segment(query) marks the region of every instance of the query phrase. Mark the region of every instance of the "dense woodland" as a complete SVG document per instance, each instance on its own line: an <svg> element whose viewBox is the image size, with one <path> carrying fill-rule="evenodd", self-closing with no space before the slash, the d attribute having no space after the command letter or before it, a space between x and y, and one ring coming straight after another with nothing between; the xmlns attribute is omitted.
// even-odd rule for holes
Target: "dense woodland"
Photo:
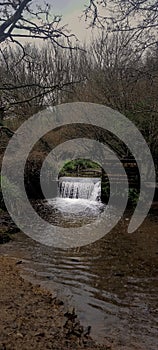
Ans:
<svg viewBox="0 0 158 350"><path fill-rule="evenodd" d="M1 104L4 108L4 114L1 110L1 118L12 117L12 124L20 125L22 121L38 111L52 105L74 101L83 101L104 104L120 111L136 123L146 139L148 143L154 158L156 158L158 153L158 102L157 98L158 84L158 46L156 45L151 49L143 53L138 51L134 51L129 39L129 34L119 33L107 34L102 31L98 37L88 45L81 50L71 50L58 47L53 47L48 43L39 47L34 44L26 44L25 49L27 55L24 59L18 62L20 55L20 48L15 48L7 47L0 58L0 92Z"/></svg>

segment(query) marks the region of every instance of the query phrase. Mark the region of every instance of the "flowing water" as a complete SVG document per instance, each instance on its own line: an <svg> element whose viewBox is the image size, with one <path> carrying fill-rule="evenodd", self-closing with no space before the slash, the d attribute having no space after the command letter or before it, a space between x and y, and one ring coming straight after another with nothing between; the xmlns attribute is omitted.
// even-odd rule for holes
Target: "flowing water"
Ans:
<svg viewBox="0 0 158 350"><path fill-rule="evenodd" d="M24 275L53 291L55 290L58 296L63 298L68 305L74 306L83 326L92 325L92 336L98 341L102 343L107 339L115 344L117 349L157 350L158 338L158 241L157 232L158 216L149 215L142 226L133 234L127 234L127 228L130 216L126 215L112 231L101 239L94 243L78 249L61 250L41 245L21 233L16 235L14 241L0 247L0 253L9 255L23 260ZM78 179L61 178L59 182L59 197L47 202L40 202L37 206L40 211L47 213L47 219L63 226L81 225L98 219L100 214L105 208L100 201L100 179L82 180Z"/></svg>
<svg viewBox="0 0 158 350"><path fill-rule="evenodd" d="M59 197L63 198L80 199L87 199L91 201L93 201L100 200L101 192L101 180L98 178L87 178L67 177L61 177L59 180Z"/></svg>
<svg viewBox="0 0 158 350"><path fill-rule="evenodd" d="M58 190L58 197L53 199L49 199L43 207L43 202L38 204L36 208L40 213L43 218L47 218L51 223L58 225L56 226L71 227L75 227L80 226L91 223L97 219L105 207L101 202L101 180L98 178L91 178L69 177L62 177L59 179ZM47 205L47 211L44 209ZM50 215L47 217L48 211Z"/></svg>

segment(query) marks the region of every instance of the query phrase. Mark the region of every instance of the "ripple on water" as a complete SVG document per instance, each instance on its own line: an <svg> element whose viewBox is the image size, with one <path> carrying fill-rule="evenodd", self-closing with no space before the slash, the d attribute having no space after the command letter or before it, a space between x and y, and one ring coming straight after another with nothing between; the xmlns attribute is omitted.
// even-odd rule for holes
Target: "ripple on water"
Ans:
<svg viewBox="0 0 158 350"><path fill-rule="evenodd" d="M122 221L119 227L113 230L111 234L106 236L101 240L91 245L82 248L78 251L74 249L68 250L53 249L49 247L43 246L27 237L23 234L18 234L14 241L0 247L0 253L9 255L23 259L23 265L27 274L31 275L34 280L51 289L55 289L62 298L64 297L67 303L75 307L82 323L86 326L89 324L92 326L92 335L98 340L104 342L105 337L117 344L131 345L137 343L139 348L145 350L156 350L158 341L158 280L156 275L157 241L155 223L153 219L148 218L142 227L141 231L134 235L128 235L125 230L126 226L126 221ZM57 204L59 209L61 205L61 200ZM100 205L98 202L98 209Z"/></svg>

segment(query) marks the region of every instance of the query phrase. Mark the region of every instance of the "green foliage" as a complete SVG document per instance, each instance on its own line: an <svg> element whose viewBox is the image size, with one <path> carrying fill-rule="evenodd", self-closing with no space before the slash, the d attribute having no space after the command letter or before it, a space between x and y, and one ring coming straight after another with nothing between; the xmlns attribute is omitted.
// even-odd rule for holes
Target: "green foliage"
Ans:
<svg viewBox="0 0 158 350"><path fill-rule="evenodd" d="M63 168L62 168L60 172L60 176L67 175L72 172L76 173L80 170L92 169L99 170L100 168L100 166L96 163L90 160L86 159L74 159L76 160L69 161L65 163Z"/></svg>
<svg viewBox="0 0 158 350"><path fill-rule="evenodd" d="M128 207L135 207L137 204L139 197L139 190L134 188L129 188L128 197ZM102 201L106 203L108 203L108 202L110 195L110 184L107 182L102 182L102 186L101 190L102 194ZM117 187L115 195L116 195L124 197L124 193L122 192L120 192L119 187Z"/></svg>
<svg viewBox="0 0 158 350"><path fill-rule="evenodd" d="M132 188L129 189L128 203L130 206L135 207L137 204L139 197L139 190Z"/></svg>

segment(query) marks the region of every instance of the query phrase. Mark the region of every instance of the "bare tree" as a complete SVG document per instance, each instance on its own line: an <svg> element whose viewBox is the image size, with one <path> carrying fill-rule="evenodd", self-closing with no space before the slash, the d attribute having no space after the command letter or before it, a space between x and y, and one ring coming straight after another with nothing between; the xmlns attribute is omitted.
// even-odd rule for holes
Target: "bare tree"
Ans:
<svg viewBox="0 0 158 350"><path fill-rule="evenodd" d="M108 33L104 30L100 34L91 44L89 50L87 47L86 63L81 67L78 59L78 66L85 78L84 82L76 86L72 99L74 101L83 101L97 103L106 105L121 112L134 122L138 127L144 136L155 159L158 151L158 105L157 98L158 76L158 50L157 46L148 49L147 54L143 58L138 52L133 50L131 43L131 33L121 31ZM119 142L115 141L113 136L113 144L115 144L118 151L124 155L127 151ZM97 131L98 140L105 139L105 135Z"/></svg>
<svg viewBox="0 0 158 350"><path fill-rule="evenodd" d="M7 48L4 53L3 60L0 58L0 91L1 99L3 102L8 113L15 114L26 118L49 105L57 104L63 102L67 93L71 94L75 85L80 82L83 76L82 74L79 75L75 70L75 64L77 55L77 51L73 51L61 48L60 46L55 47L50 44L46 43L40 48L31 44L24 45L24 49L28 52L27 60L26 58L22 60L16 65L21 50L17 47L16 49Z"/></svg>
<svg viewBox="0 0 158 350"><path fill-rule="evenodd" d="M143 70L141 56L133 50L131 43L131 38L130 33L119 32L107 33L104 29L100 34L91 44L87 56L87 62L83 70L85 76L87 76L87 83L84 82L85 89L83 95L83 86L77 86L77 90L81 99L84 98L84 100L99 103L105 104L122 112L126 112L127 109L132 108L132 98L133 90L137 83L138 78Z"/></svg>
<svg viewBox="0 0 158 350"><path fill-rule="evenodd" d="M139 43L139 47L144 49L154 44L158 41L157 39L158 31L158 0L98 0L100 1L93 0L89 0L89 4L86 8L84 12L87 20L91 26L98 26L102 28L106 28L108 32L109 31L128 31L134 34L135 40Z"/></svg>

